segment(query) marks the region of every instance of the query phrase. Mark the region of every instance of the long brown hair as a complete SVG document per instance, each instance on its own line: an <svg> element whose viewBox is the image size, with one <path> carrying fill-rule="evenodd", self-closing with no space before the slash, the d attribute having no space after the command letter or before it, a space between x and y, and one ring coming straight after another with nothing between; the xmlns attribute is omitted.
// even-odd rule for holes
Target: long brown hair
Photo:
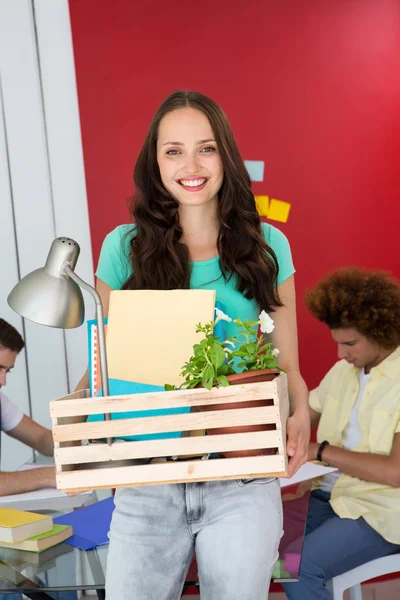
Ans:
<svg viewBox="0 0 400 600"><path fill-rule="evenodd" d="M134 170L135 193L130 204L130 211L136 226L131 241L132 274L124 284L123 289L189 289L191 272L188 248L182 241L183 232L179 220L178 203L163 186L158 165L156 146L160 122L165 115L177 109L191 107L202 111L208 118L216 140L225 176L218 195L219 234L217 243L221 270L225 281L236 275L236 288L247 298L256 300L260 308L269 311L282 305L276 289L278 266L276 255L264 240L248 173L240 154L227 117L220 107L210 98L197 92L177 91L166 98L154 115Z"/></svg>

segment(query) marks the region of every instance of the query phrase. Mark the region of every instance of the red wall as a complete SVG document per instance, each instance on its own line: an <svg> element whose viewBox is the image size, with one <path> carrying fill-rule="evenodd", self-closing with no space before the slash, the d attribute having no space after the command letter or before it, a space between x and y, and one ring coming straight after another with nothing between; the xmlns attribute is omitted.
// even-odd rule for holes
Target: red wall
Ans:
<svg viewBox="0 0 400 600"><path fill-rule="evenodd" d="M292 203L288 224L277 224L290 238L297 272L301 366L308 385L313 387L336 358L336 350L326 329L311 318L301 304L304 292L329 270L346 264L388 269L400 277L398 200L400 191L400 6L399 0L272 1L262 0L204 0L200 2L153 0L70 0L92 238L96 262L104 234L127 219L125 201L132 191L131 173L153 111L168 93L178 88L196 89L211 96L225 108L234 130L244 159L265 161L265 182L254 184L254 191Z"/></svg>

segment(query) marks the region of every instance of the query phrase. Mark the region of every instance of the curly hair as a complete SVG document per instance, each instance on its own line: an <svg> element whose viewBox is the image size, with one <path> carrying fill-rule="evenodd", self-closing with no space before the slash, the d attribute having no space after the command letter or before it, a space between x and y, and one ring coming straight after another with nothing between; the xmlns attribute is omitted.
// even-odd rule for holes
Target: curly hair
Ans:
<svg viewBox="0 0 400 600"><path fill-rule="evenodd" d="M218 207L219 233L217 242L221 271L225 281L236 275L236 289L249 299L254 299L263 310L270 311L282 305L276 286L279 269L277 258L273 250L263 238L260 221L251 187L250 178L240 154L228 120L222 109L211 99L200 93L179 90L169 95L159 108L154 116L134 169L135 193L128 206L137 230L129 232L130 256L132 267L132 274L124 284L123 289L189 289L191 272L188 248L182 241L183 231L179 220L178 203L163 186L157 161L156 146L160 122L165 115L177 109L191 107L202 111L208 118L218 145L224 172L224 179L220 190Z"/></svg>
<svg viewBox="0 0 400 600"><path fill-rule="evenodd" d="M324 323L331 329L344 328L353 328L370 340L387 349L395 348L400 345L400 285L397 279L382 271L372 271L353 267L339 269L329 274L316 285L314 289L307 291L305 298L305 304L315 318Z"/></svg>

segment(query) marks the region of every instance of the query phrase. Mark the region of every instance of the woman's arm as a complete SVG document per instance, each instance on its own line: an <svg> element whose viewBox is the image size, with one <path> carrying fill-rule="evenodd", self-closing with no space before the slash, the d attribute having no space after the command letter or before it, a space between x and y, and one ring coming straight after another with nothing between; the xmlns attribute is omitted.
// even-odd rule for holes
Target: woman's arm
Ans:
<svg viewBox="0 0 400 600"><path fill-rule="evenodd" d="M362 480L394 487L400 487L400 432L394 436L394 441L390 456L365 452L356 452L331 445L325 445L322 455L323 461L339 469L344 473ZM313 442L309 449L309 460L316 460L319 444Z"/></svg>
<svg viewBox="0 0 400 600"><path fill-rule="evenodd" d="M287 453L290 458L288 474L289 478L296 472L298 468L308 460L308 447L310 436L310 418L308 400L308 391L299 369L295 287L293 274L278 286L278 292L283 306L277 308L271 316L274 320L275 328L271 335L274 346L279 349L278 365L286 372L288 378L290 405L290 416L287 423Z"/></svg>

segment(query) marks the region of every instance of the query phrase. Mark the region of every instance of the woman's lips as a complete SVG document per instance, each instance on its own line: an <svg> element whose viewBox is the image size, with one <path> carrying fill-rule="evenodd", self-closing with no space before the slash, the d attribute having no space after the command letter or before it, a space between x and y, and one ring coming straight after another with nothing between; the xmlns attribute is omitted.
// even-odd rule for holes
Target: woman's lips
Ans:
<svg viewBox="0 0 400 600"><path fill-rule="evenodd" d="M194 178L190 179L183 179L177 180L181 187L182 187L187 191L191 192L195 192L199 191L203 189L207 183L208 179L206 178Z"/></svg>

